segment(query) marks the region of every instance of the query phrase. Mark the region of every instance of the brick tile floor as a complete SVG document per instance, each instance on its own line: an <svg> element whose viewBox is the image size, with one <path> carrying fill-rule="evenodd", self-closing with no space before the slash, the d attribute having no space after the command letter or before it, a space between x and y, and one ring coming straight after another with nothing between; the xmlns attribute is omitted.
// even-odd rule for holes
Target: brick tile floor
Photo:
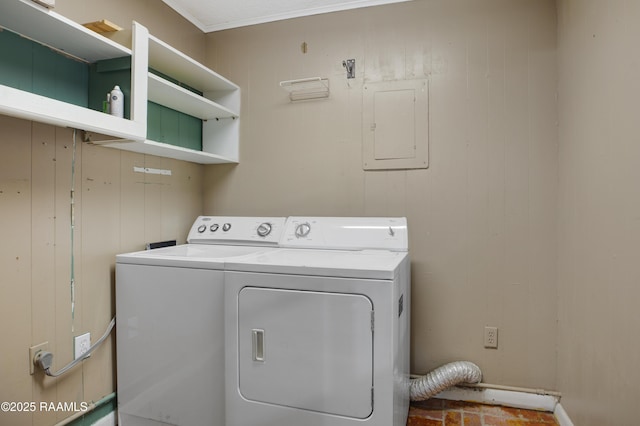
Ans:
<svg viewBox="0 0 640 426"><path fill-rule="evenodd" d="M407 426L558 426L557 421L552 413L506 407L437 399L411 403Z"/></svg>

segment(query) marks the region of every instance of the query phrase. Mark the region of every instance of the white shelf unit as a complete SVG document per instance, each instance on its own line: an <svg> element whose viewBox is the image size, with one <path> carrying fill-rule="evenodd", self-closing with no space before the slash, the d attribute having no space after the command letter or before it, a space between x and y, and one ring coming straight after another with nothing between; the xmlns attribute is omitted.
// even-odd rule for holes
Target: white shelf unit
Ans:
<svg viewBox="0 0 640 426"><path fill-rule="evenodd" d="M205 164L238 163L240 90L238 86L162 41L149 34L147 29L140 24L134 22L134 36L133 50L139 54L147 54L149 67L202 93L201 96L159 76L147 71L146 76L146 83L136 86L137 99L141 102L148 100L203 120L203 129L202 152L148 139L123 143L117 142L104 144L108 146L138 152L180 159ZM137 105L141 110L147 105Z"/></svg>
<svg viewBox="0 0 640 426"><path fill-rule="evenodd" d="M50 47L84 62L91 63L101 60L134 55L132 51L95 33L72 21L44 7L27 0L3 0L0 6L0 26L27 38ZM104 113L43 96L20 90L0 84L0 113L11 116L66 127L71 127L104 134L119 138L138 140L144 138L146 131L146 120L132 108L131 119L117 118ZM136 84L132 80L132 87Z"/></svg>
<svg viewBox="0 0 640 426"><path fill-rule="evenodd" d="M97 111L0 84L0 114L62 126L75 128L108 136L106 141L96 142L109 147L205 164L238 163L240 96L240 87L148 33L147 29L138 23L133 23L132 49L128 49L52 11L29 0L3 0L0 4L0 26L86 63L131 56L132 60L131 80L130 119L119 118ZM190 149L147 139L147 104L148 100L203 120L202 151ZM202 97L150 72L149 67L201 92Z"/></svg>

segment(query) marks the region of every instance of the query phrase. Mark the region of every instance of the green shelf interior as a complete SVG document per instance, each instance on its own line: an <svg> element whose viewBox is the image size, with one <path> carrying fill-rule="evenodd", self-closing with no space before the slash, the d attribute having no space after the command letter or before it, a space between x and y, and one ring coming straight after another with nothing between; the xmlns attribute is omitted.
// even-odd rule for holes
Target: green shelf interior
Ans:
<svg viewBox="0 0 640 426"><path fill-rule="evenodd" d="M89 68L86 64L55 51L50 48L25 38L8 30L0 30L0 50L3 56L0 66L0 83L13 88L83 107L88 107L88 92Z"/></svg>
<svg viewBox="0 0 640 426"><path fill-rule="evenodd" d="M89 66L90 74L88 91L89 101L89 108L98 111L104 111L103 106L107 99L107 94L118 84L124 96L124 117L130 119L131 79L131 56L124 57L99 61Z"/></svg>
<svg viewBox="0 0 640 426"><path fill-rule="evenodd" d="M197 118L152 102L148 102L147 119L147 138L151 140L191 149L202 152L202 120ZM119 85L125 97L125 117L130 118L130 104L126 101L131 95L131 57L119 58L101 61L91 65L89 97L90 101L90 108L97 110L102 110L103 101L105 101L107 93L111 91L115 84ZM178 85L201 95L201 93L169 77L154 70L150 71Z"/></svg>
<svg viewBox="0 0 640 426"><path fill-rule="evenodd" d="M0 29L0 50L3 54L3 58L0 62L0 84L61 101L102 112L107 94L115 85L119 85L125 97L124 117L130 120L131 78L131 56L99 61L91 64L84 63L10 31ZM149 101L147 118L148 132L147 138L153 140L202 152L202 120ZM202 96L202 93L168 76L154 70L150 71L178 85Z"/></svg>

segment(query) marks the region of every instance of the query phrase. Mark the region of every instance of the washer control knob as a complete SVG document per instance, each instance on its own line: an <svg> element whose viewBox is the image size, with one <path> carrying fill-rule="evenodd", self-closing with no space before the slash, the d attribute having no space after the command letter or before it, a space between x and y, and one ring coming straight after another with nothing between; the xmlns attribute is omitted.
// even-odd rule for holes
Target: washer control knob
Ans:
<svg viewBox="0 0 640 426"><path fill-rule="evenodd" d="M311 227L309 223L304 223L297 225L295 232L296 237L299 238L306 237L309 233L311 229Z"/></svg>
<svg viewBox="0 0 640 426"><path fill-rule="evenodd" d="M257 234L261 237L265 237L271 233L272 227L270 223L265 222L265 223L260 224L257 229Z"/></svg>
<svg viewBox="0 0 640 426"><path fill-rule="evenodd" d="M210 227L210 231L212 232L216 232L219 228L219 224L212 224Z"/></svg>
<svg viewBox="0 0 640 426"><path fill-rule="evenodd" d="M198 233L203 233L206 229L206 225L200 225L197 229Z"/></svg>
<svg viewBox="0 0 640 426"><path fill-rule="evenodd" d="M229 231L231 229L231 225L230 223L227 223L223 224L222 230L225 232Z"/></svg>

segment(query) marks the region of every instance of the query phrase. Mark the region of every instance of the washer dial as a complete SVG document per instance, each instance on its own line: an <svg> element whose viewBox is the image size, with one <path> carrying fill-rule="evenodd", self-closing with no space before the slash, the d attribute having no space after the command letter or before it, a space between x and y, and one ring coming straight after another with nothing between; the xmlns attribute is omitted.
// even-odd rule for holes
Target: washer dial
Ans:
<svg viewBox="0 0 640 426"><path fill-rule="evenodd" d="M272 227L270 223L265 222L265 223L260 224L257 229L257 234L261 237L265 237L270 234L271 230L272 232Z"/></svg>
<svg viewBox="0 0 640 426"><path fill-rule="evenodd" d="M295 232L295 234L297 238L301 238L306 237L309 233L311 229L310 223L306 222L301 224L297 225Z"/></svg>

